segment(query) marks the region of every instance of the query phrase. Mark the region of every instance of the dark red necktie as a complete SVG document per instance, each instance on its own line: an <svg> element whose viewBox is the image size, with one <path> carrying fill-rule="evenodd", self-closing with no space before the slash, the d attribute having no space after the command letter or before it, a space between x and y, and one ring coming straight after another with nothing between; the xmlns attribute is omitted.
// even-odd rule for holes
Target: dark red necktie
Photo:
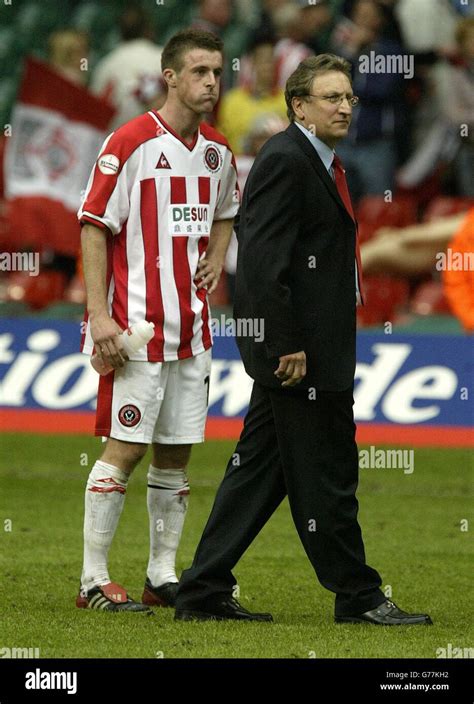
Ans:
<svg viewBox="0 0 474 704"><path fill-rule="evenodd" d="M351 201L344 170L340 159L335 153L333 161L334 179L339 194L348 212L354 221L355 222L355 216L353 210ZM357 224L356 227L356 254L358 281L359 290L362 304L364 300L363 289L362 269L357 229Z"/></svg>

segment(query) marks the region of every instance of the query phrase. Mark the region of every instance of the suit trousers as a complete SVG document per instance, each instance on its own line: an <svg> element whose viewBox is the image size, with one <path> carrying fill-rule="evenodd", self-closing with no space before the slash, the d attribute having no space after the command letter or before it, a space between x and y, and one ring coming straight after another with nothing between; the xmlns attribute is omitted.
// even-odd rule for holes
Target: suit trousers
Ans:
<svg viewBox="0 0 474 704"><path fill-rule="evenodd" d="M386 599L380 589L381 579L378 573L366 564L361 530L357 520L358 502L355 495L358 482L358 456L353 415L353 388L340 392L317 391L315 400L304 389L269 389L255 382L243 430L235 451L229 462L191 567L183 572L178 590L177 609L203 609L210 597L223 594L230 595L236 582L232 569L284 498L288 496L292 517L303 546L321 584L336 594L335 615L353 615L375 608Z"/></svg>

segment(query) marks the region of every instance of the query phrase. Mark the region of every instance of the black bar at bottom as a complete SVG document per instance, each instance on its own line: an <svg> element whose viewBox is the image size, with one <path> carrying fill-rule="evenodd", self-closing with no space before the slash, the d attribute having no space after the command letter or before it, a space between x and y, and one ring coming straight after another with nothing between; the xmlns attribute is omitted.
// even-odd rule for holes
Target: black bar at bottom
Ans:
<svg viewBox="0 0 474 704"><path fill-rule="evenodd" d="M330 702L341 696L360 697L363 703L400 701L449 702L472 704L474 700L472 682L472 659L450 659L437 660L425 659L310 659L306 660L260 659L155 659L82 659L1 659L0 664L0 704L14 704L31 701L60 701L93 703L117 697L121 700L132 692L134 700L163 700L167 692L208 700L255 696L257 687L263 689L266 699L274 692L284 696L286 691L289 700L302 700L310 694L313 700Z"/></svg>

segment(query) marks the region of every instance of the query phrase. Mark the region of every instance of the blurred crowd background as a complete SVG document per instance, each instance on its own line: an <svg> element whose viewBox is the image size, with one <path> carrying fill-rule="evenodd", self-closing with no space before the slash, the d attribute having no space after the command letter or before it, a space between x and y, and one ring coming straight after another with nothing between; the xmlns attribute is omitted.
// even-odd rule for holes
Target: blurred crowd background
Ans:
<svg viewBox="0 0 474 704"><path fill-rule="evenodd" d="M301 60L314 53L333 52L352 61L354 93L360 97L348 138L336 149L343 160L356 209L366 283L366 305L358 311L360 326L381 325L388 321L403 324L413 319L443 319L450 328L474 332L474 273L469 264L474 238L474 0L161 0L144 0L140 3L115 0L14 0L0 3L0 124L5 125L1 159L15 125L15 113L26 57L33 56L47 63L67 81L86 89L115 109L106 133L149 108L159 109L166 97L160 70L161 48L176 31L191 26L211 31L223 38L226 55L220 100L214 113L206 118L227 136L236 156L241 189L258 150L271 135L287 127L284 84ZM33 277L24 272L0 270L0 315L42 315L67 316L85 300L80 267L80 232L68 237L54 237L46 229L33 239L10 217L6 166L0 184L0 251L38 251L41 258L40 275ZM227 258L226 271L212 301L215 307L231 305L237 245L234 239ZM372 56L405 56L402 72L363 70L360 58ZM446 266L438 255L449 250L460 255L463 266Z"/></svg>

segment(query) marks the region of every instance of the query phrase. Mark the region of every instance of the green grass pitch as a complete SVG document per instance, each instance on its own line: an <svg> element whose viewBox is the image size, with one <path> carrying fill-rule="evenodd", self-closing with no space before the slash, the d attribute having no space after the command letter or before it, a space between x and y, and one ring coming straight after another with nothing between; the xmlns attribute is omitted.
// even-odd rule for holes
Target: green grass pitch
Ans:
<svg viewBox="0 0 474 704"><path fill-rule="evenodd" d="M469 558L472 546L470 512L472 505L472 456L468 450L415 449L415 470L410 476L399 469L361 469L359 519L362 526L369 563L381 571L384 587L391 585L393 599L406 610L428 610L434 621L433 627L385 628L333 624L333 595L319 585L300 544L285 501L234 570L240 585L240 601L249 609L272 611L276 623L174 623L171 609L157 609L155 618L77 610L74 604L81 569L83 496L86 477L102 446L98 439L82 436L1 435L0 550L1 585L0 592L1 648L38 648L40 658L238 658L436 658L438 648L472 646L472 633L466 614L471 613ZM125 507L110 557L111 578L124 585L134 598L141 597L148 555L148 520L146 508L146 457L130 482ZM194 448L190 469L191 501L178 558L179 572L190 564L227 461L235 446L234 442L210 441Z"/></svg>

